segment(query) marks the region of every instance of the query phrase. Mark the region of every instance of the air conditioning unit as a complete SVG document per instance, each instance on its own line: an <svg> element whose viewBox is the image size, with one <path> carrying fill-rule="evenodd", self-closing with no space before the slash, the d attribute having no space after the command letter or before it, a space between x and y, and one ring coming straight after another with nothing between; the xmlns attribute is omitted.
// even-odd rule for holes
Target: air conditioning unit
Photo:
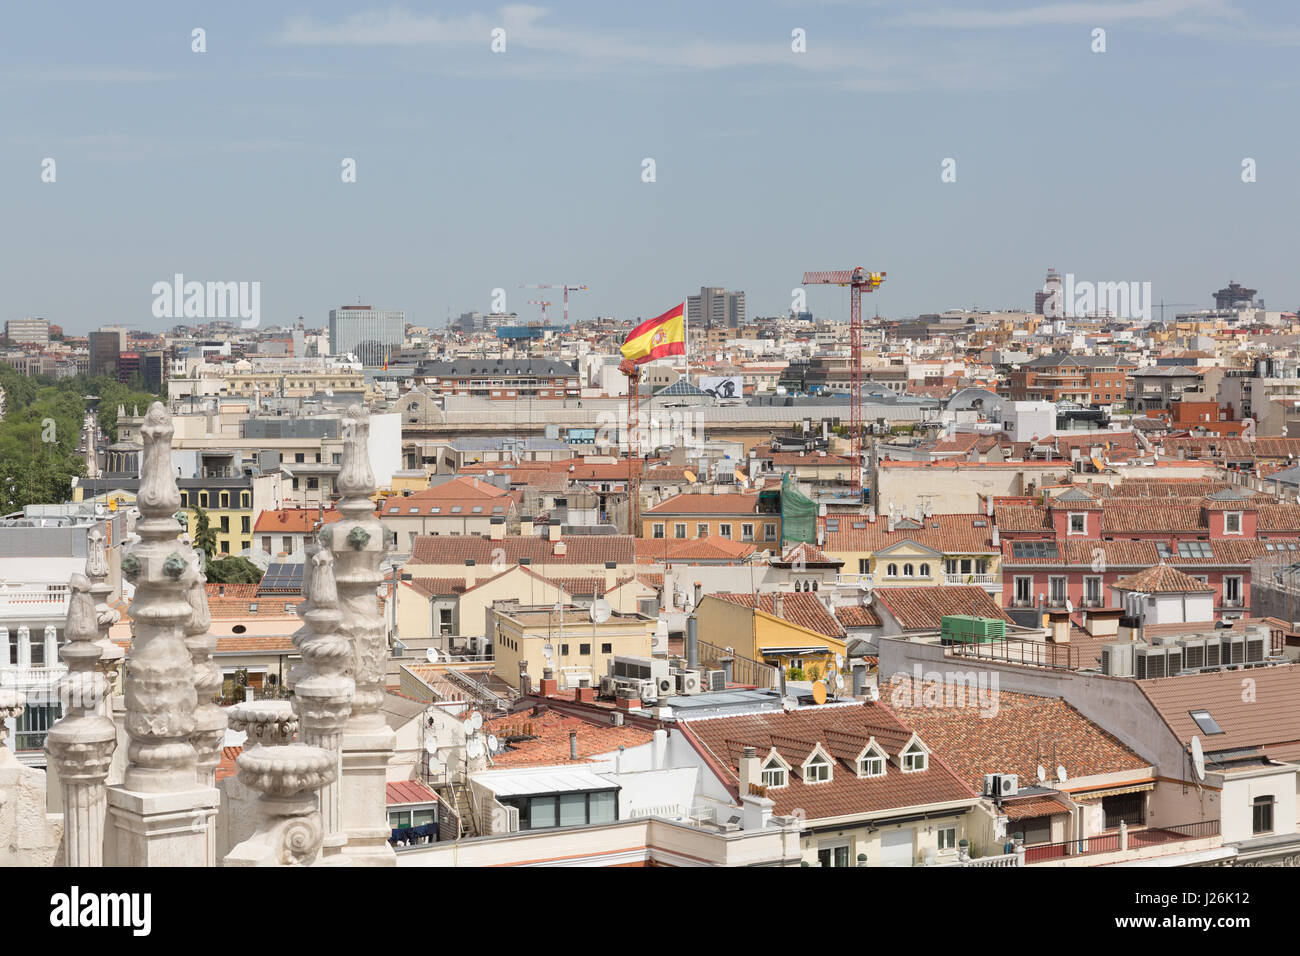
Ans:
<svg viewBox="0 0 1300 956"><path fill-rule="evenodd" d="M677 690L677 680L671 675L659 678L653 682L656 690L657 699L663 699L675 695Z"/></svg>
<svg viewBox="0 0 1300 956"><path fill-rule="evenodd" d="M1218 639L1208 639L1199 637L1186 639L1181 642L1183 650L1183 669L1190 671L1199 670L1213 665L1207 663L1208 649L1212 645L1214 649L1216 662L1218 657L1219 643Z"/></svg>
<svg viewBox="0 0 1300 956"><path fill-rule="evenodd" d="M716 692L726 690L726 672L722 670L710 670L705 673L705 685L708 690Z"/></svg>
<svg viewBox="0 0 1300 956"><path fill-rule="evenodd" d="M1245 651L1246 638L1244 633L1224 633L1221 638L1221 666L1239 665L1245 663L1246 658Z"/></svg>
<svg viewBox="0 0 1300 956"><path fill-rule="evenodd" d="M1245 642L1245 662L1250 663L1257 663L1262 662L1266 659L1269 640L1268 632L1260 633L1253 630L1247 632Z"/></svg>
<svg viewBox="0 0 1300 956"><path fill-rule="evenodd" d="M690 670L679 670L674 673L677 693L681 695L692 695L700 693L701 689L700 675L698 671Z"/></svg>
<svg viewBox="0 0 1300 956"><path fill-rule="evenodd" d="M1183 649L1181 645L1175 644L1173 645L1166 645L1164 649L1166 653L1166 674L1171 675L1175 675L1182 672L1183 668Z"/></svg>
<svg viewBox="0 0 1300 956"><path fill-rule="evenodd" d="M1018 776L1003 774L984 774L984 796L1006 797L1018 795Z"/></svg>
<svg viewBox="0 0 1300 956"><path fill-rule="evenodd" d="M1157 647L1149 645L1139 645L1134 652L1134 675L1138 680L1167 677L1168 656L1164 647Z"/></svg>
<svg viewBox="0 0 1300 956"><path fill-rule="evenodd" d="M642 679L614 678L615 688L626 688L631 690L642 702L656 701L659 697L657 680L652 679Z"/></svg>
<svg viewBox="0 0 1300 956"><path fill-rule="evenodd" d="M1134 650L1136 645L1132 642L1119 642L1101 645L1101 672L1107 676L1124 677L1134 677Z"/></svg>
<svg viewBox="0 0 1300 956"><path fill-rule="evenodd" d="M599 691L601 696L611 698L615 696L617 683L615 679L608 675L600 677Z"/></svg>

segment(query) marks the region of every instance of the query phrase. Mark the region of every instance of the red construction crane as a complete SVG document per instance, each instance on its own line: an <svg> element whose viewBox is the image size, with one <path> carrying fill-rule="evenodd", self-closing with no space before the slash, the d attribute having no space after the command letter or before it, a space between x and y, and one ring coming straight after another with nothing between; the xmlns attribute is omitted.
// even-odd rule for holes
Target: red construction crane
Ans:
<svg viewBox="0 0 1300 956"><path fill-rule="evenodd" d="M861 298L862 291L871 292L878 288L885 279L886 272L869 272L862 267L847 271L804 272L803 285L820 284L848 286L851 290L850 343L851 419L850 428L851 454L854 465L851 478L854 494L861 501L862 443L862 405L861 336L862 329Z"/></svg>
<svg viewBox="0 0 1300 956"><path fill-rule="evenodd" d="M527 300L528 304L537 304L541 306L542 320L544 326L546 323L546 309L554 303L546 300Z"/></svg>
<svg viewBox="0 0 1300 956"><path fill-rule="evenodd" d="M546 289L561 289L563 293L563 302L564 322L566 326L569 324L569 295L570 291L585 291L589 288L585 285L553 284L527 284L519 287L523 288Z"/></svg>

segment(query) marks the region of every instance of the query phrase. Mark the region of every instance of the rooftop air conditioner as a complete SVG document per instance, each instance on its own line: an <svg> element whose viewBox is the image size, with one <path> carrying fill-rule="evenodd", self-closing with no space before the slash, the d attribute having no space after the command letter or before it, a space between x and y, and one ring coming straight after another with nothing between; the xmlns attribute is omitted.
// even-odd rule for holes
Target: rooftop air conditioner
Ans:
<svg viewBox="0 0 1300 956"><path fill-rule="evenodd" d="M674 673L676 681L676 692L681 695L692 695L700 693L701 689L700 672L693 670L681 670Z"/></svg>
<svg viewBox="0 0 1300 956"><path fill-rule="evenodd" d="M1136 648L1134 654L1134 675L1138 680L1167 677L1168 673L1167 669L1168 657L1165 647L1156 647L1149 645L1141 645Z"/></svg>
<svg viewBox="0 0 1300 956"><path fill-rule="evenodd" d="M1183 639L1181 643L1183 650L1183 669L1190 671L1199 670L1211 666L1207 661L1207 650L1212 643L1217 663L1219 644L1218 639L1209 639L1201 637Z"/></svg>
<svg viewBox="0 0 1300 956"><path fill-rule="evenodd" d="M724 691L726 688L726 672L723 670L711 670L706 672L707 689L711 691Z"/></svg>
<svg viewBox="0 0 1300 956"><path fill-rule="evenodd" d="M1239 665L1245 663L1246 639L1244 634L1238 633L1224 633L1221 638L1221 666Z"/></svg>
<svg viewBox="0 0 1300 956"><path fill-rule="evenodd" d="M1007 797L1018 795L1018 775L996 774L984 774L984 796Z"/></svg>
<svg viewBox="0 0 1300 956"><path fill-rule="evenodd" d="M1268 640L1268 634L1254 633L1248 631L1245 640L1245 662L1250 663L1256 663L1263 662L1267 656Z"/></svg>
<svg viewBox="0 0 1300 956"><path fill-rule="evenodd" d="M1134 677L1134 650L1136 645L1132 642L1120 642L1101 645L1101 672L1107 676L1122 677Z"/></svg>

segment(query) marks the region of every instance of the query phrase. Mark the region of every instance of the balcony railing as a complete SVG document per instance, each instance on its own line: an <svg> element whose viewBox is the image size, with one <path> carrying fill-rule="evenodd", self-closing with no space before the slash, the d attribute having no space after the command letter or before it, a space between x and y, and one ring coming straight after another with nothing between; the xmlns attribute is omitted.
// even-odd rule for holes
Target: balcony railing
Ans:
<svg viewBox="0 0 1300 956"><path fill-rule="evenodd" d="M870 573L842 573L837 576L837 582L840 587L856 587L861 588L874 586L874 576Z"/></svg>
<svg viewBox="0 0 1300 956"><path fill-rule="evenodd" d="M975 585L990 588L1001 588L1000 576L986 573L961 573L949 574L944 575L946 585Z"/></svg>
<svg viewBox="0 0 1300 956"><path fill-rule="evenodd" d="M69 586L60 584L43 587L0 588L0 619L16 619L26 617L51 617L66 616L69 600Z"/></svg>
<svg viewBox="0 0 1300 956"><path fill-rule="evenodd" d="M1025 848L1025 862L1029 865L1074 857L1121 851L1121 839L1118 830L1059 843L1043 844ZM1214 837L1220 835L1220 820L1201 821L1180 825L1152 827L1145 829L1128 828L1124 850L1138 850L1170 843Z"/></svg>

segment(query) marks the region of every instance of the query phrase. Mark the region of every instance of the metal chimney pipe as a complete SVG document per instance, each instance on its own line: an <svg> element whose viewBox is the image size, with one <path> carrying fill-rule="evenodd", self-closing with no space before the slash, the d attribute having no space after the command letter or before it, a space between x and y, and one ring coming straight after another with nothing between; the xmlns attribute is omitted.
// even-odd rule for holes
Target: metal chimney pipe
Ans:
<svg viewBox="0 0 1300 956"><path fill-rule="evenodd" d="M686 647L687 669L698 669L698 619L693 613L686 620Z"/></svg>
<svg viewBox="0 0 1300 956"><path fill-rule="evenodd" d="M578 754L577 731L570 731L569 739L570 747L570 759L576 761L578 758Z"/></svg>

